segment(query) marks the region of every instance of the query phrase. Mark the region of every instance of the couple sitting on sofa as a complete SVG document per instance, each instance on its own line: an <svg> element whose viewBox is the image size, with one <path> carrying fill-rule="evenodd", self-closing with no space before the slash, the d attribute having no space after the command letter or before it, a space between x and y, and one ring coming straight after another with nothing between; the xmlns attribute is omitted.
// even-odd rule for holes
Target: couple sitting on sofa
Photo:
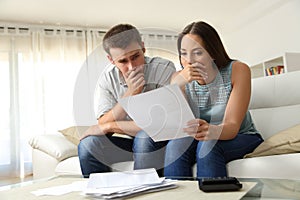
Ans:
<svg viewBox="0 0 300 200"><path fill-rule="evenodd" d="M108 58L113 65L105 70L98 86L99 91L98 112L98 124L90 127L81 138L78 148L78 152L82 174L87 178L92 173L109 172L111 164L134 159L134 169L156 168L160 176L165 176L169 178L192 177L192 166L197 162L197 177L220 177L227 176L226 163L243 157L254 150L263 140L254 125L248 109L251 94L251 76L249 67L245 64L229 58L218 34L213 27L204 22L196 22L188 25L178 37L178 49L180 62L182 66L182 70L175 72L174 64L170 61L157 57L151 58L144 56L145 48L138 31L134 26L127 24L120 24L110 29L103 38L103 46L108 55ZM185 132L191 136L167 141L155 142L140 128L130 118L121 106L117 102L119 98L135 95L167 85L168 84L178 84L185 95L196 119L187 122ZM114 133L121 133L124 137L116 137Z"/></svg>

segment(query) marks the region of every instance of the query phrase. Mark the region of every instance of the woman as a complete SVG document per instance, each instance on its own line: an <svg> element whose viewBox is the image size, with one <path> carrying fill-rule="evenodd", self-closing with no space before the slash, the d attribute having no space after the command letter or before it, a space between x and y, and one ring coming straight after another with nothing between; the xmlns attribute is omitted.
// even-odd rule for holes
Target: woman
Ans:
<svg viewBox="0 0 300 200"><path fill-rule="evenodd" d="M227 176L226 163L233 160L243 158L244 155L253 151L263 140L254 125L248 109L251 93L251 73L249 67L242 62L231 59L226 52L219 36L215 29L207 23L199 21L189 24L178 37L178 47L180 62L183 68L182 70L175 73L172 78L172 83L178 84L182 88L193 111L196 119L188 122L184 131L193 137L187 137L169 141L166 148L165 166L164 173L165 177L174 178L192 177L192 166L197 162L197 177L222 177Z"/></svg>

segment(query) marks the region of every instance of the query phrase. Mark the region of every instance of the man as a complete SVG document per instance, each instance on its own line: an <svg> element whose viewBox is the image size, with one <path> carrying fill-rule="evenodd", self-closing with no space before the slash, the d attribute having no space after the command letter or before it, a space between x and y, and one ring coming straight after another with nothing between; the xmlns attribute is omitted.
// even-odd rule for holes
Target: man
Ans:
<svg viewBox="0 0 300 200"><path fill-rule="evenodd" d="M100 80L98 87L99 91L98 114L98 124L90 127L82 137L78 147L78 151L82 173L84 177L89 177L90 173L109 172L113 163L132 160L133 137L138 133L142 131L130 118L122 107L118 103L118 99L142 93L169 84L171 76L175 71L175 67L173 63L167 60L158 57L152 58L144 56L145 52L145 48L139 32L134 26L127 24L120 24L111 28L105 35L103 39L103 47L107 54L108 59L113 65L105 70ZM135 168L143 168L148 166L135 166ZM116 132L124 137L115 136Z"/></svg>

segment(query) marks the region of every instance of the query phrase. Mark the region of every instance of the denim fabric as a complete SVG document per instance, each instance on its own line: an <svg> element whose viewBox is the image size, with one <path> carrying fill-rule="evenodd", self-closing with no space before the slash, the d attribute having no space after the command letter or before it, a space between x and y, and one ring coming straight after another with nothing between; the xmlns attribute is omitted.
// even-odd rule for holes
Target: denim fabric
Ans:
<svg viewBox="0 0 300 200"><path fill-rule="evenodd" d="M231 161L237 159L241 159L244 155L253 151L263 140L259 134L238 134L234 139L230 140L222 140L200 141L195 140L191 137L188 137L169 141L169 142L166 148L165 165L164 173L165 177L169 178L184 179L193 177L192 170L193 165L197 163L197 178L210 177L222 177L227 176L226 164Z"/></svg>
<svg viewBox="0 0 300 200"><path fill-rule="evenodd" d="M117 162L128 161L132 161L133 157L132 150L133 140L109 135L105 135L101 136L89 136L80 141L78 148L78 153L82 174L84 177L88 177L92 173L111 172L111 169L110 165Z"/></svg>
<svg viewBox="0 0 300 200"><path fill-rule="evenodd" d="M135 137L133 146L134 158L134 169L136 169L155 168L156 169L159 176L163 176L164 159L165 151L165 147L167 143L167 141L159 142L155 142L148 136L146 132L142 131L139 131Z"/></svg>

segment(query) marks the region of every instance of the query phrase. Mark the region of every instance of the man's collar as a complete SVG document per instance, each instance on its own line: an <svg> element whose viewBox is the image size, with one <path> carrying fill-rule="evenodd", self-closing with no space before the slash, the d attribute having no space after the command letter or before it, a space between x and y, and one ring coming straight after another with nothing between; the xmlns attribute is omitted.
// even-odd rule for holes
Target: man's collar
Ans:
<svg viewBox="0 0 300 200"><path fill-rule="evenodd" d="M117 68L118 73L120 82L120 85L127 88L127 84L123 76L123 75L119 69Z"/></svg>

